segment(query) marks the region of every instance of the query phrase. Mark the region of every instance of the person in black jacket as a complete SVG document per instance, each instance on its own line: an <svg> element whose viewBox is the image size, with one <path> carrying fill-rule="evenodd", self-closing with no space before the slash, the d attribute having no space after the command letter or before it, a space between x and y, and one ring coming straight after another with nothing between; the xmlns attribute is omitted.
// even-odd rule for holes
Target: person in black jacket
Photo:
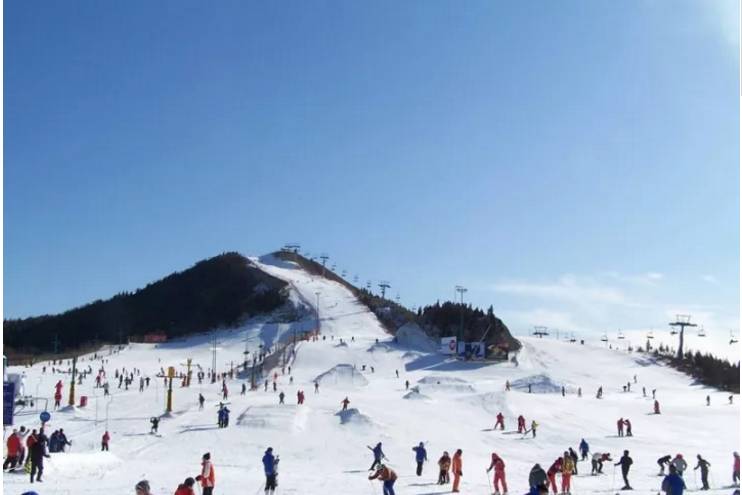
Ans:
<svg viewBox="0 0 742 495"><path fill-rule="evenodd" d="M532 489L542 487L547 487L548 479L546 473L543 469L539 464L535 464L531 470L529 474L529 487Z"/></svg>
<svg viewBox="0 0 742 495"><path fill-rule="evenodd" d="M622 476L624 481L624 486L621 490L631 490L632 488L628 480L628 474L633 461L629 455L629 451L625 449L623 455L620 459L619 462L614 465L616 466L621 465Z"/></svg>
<svg viewBox="0 0 742 495"><path fill-rule="evenodd" d="M657 464L660 466L660 470L659 475L664 475L664 471L666 464L669 468L672 457L671 455L667 455L662 457L657 460Z"/></svg>
<svg viewBox="0 0 742 495"><path fill-rule="evenodd" d="M708 490L709 488L708 479L708 475L710 464L709 462L702 458L699 453L697 456L698 463L694 468L694 470L701 469L701 473L702 485L703 485L702 490Z"/></svg>
<svg viewBox="0 0 742 495"><path fill-rule="evenodd" d="M32 484L34 481L34 477L36 477L36 481L42 481L41 477L43 473L43 457L50 457L46 450L48 439L44 433L42 428L36 436L36 440L30 450L31 465L30 480Z"/></svg>

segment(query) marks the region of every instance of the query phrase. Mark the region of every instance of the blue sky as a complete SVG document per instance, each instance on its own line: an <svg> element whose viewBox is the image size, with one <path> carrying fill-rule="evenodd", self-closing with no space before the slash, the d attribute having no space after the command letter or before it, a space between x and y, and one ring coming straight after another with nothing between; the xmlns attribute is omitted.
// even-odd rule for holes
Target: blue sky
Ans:
<svg viewBox="0 0 742 495"><path fill-rule="evenodd" d="M657 1L409 2L49 2L12 0L5 3L4 305L6 318L52 313L139 286L229 249L258 256L295 240L310 254L328 252L338 267L367 280L388 279L405 304L413 306L450 298L455 284L468 286L467 300L494 308L517 331L539 324L581 331L663 325L675 311L688 311L725 335L739 321L739 12L736 2Z"/></svg>

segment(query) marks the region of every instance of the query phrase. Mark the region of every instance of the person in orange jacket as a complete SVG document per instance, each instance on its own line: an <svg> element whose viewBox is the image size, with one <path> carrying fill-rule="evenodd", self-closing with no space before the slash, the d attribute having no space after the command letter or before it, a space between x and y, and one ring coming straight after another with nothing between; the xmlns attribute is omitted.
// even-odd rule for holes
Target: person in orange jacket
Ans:
<svg viewBox="0 0 742 495"><path fill-rule="evenodd" d="M196 477L196 481L200 481L202 488L202 495L212 495L215 484L215 474L213 465L211 461L210 453L206 452L202 458L202 469L201 474Z"/></svg>
<svg viewBox="0 0 742 495"><path fill-rule="evenodd" d="M461 449L458 449L455 453L452 459L452 471L454 478L452 492L459 492L460 479L463 475L462 468L462 455L463 453Z"/></svg>
<svg viewBox="0 0 742 495"><path fill-rule="evenodd" d="M552 490L554 495L558 493L556 482L556 473L562 472L562 466L563 460L561 457L556 459L547 472L548 483Z"/></svg>
<svg viewBox="0 0 742 495"><path fill-rule="evenodd" d="M562 481L561 486L563 494L571 494L571 477L574 471L575 467L575 463L569 452L565 451L562 460Z"/></svg>
<svg viewBox="0 0 742 495"><path fill-rule="evenodd" d="M505 466L504 462L496 453L492 453L491 463L487 470L487 473L494 468L494 479L493 483L495 492L495 494L499 495L501 493L506 494L508 490L507 489L507 485L505 477ZM502 492L499 489L500 484L502 488Z"/></svg>
<svg viewBox="0 0 742 495"><path fill-rule="evenodd" d="M190 477L186 478L184 482L178 486L174 495L195 495L193 487L195 484L194 478Z"/></svg>
<svg viewBox="0 0 742 495"><path fill-rule="evenodd" d="M397 479L397 475L394 471L383 464L381 464L376 472L372 475L368 477L369 480L378 479L383 482L383 495L395 495L394 491L393 486Z"/></svg>

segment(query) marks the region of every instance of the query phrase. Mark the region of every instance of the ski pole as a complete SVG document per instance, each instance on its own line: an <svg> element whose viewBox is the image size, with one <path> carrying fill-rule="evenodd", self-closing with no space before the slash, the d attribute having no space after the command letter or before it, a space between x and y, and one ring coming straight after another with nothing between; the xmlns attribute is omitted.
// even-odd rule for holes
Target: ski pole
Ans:
<svg viewBox="0 0 742 495"><path fill-rule="evenodd" d="M694 481L695 489L698 490L697 475L695 468L693 471L694 475Z"/></svg>
<svg viewBox="0 0 742 495"><path fill-rule="evenodd" d="M611 491L614 491L615 489L615 481L616 469L616 465L614 465L612 481L612 486Z"/></svg>
<svg viewBox="0 0 742 495"><path fill-rule="evenodd" d="M492 487L492 484L489 477L489 470L487 470L485 471L488 483L488 485L490 489L490 493L494 493L494 491Z"/></svg>

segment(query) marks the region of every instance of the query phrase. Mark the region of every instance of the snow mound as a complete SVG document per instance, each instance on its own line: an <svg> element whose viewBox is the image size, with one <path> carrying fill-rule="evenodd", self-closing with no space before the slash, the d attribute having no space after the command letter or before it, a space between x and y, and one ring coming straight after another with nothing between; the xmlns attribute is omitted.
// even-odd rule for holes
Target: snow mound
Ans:
<svg viewBox="0 0 742 495"><path fill-rule="evenodd" d="M422 385L424 389L445 391L452 392L474 392L475 390L473 386L467 381L461 378L435 375L430 375L418 380L418 383Z"/></svg>
<svg viewBox="0 0 742 495"><path fill-rule="evenodd" d="M555 382L549 375L543 374L535 375L524 377L511 382L511 388L522 391L528 392L529 384L531 387L531 393L561 393L561 387L566 384Z"/></svg>
<svg viewBox="0 0 742 495"><path fill-rule="evenodd" d="M438 345L416 324L411 322L404 325L397 330L396 335L397 342L402 346L413 349L425 352L438 352Z"/></svg>
<svg viewBox="0 0 742 495"><path fill-rule="evenodd" d="M323 386L355 387L368 385L368 380L350 364L339 364L316 377L315 381L319 383Z"/></svg>
<svg viewBox="0 0 742 495"><path fill-rule="evenodd" d="M375 352L377 351L390 352L394 351L394 348L387 343L382 342L378 342L376 343L375 343L367 349L367 352Z"/></svg>
<svg viewBox="0 0 742 495"><path fill-rule="evenodd" d="M421 393L419 387L412 387L408 393L403 396L404 399L413 400L425 400L429 399L429 397Z"/></svg>
<svg viewBox="0 0 742 495"><path fill-rule="evenodd" d="M341 424L349 424L362 426L366 426L371 425L372 422L368 416L361 414L357 408L351 408L346 410L342 410L334 414L339 417Z"/></svg>
<svg viewBox="0 0 742 495"><path fill-rule="evenodd" d="M340 342L333 347L337 348L347 348L348 346L348 344L347 343L343 341L344 342Z"/></svg>

